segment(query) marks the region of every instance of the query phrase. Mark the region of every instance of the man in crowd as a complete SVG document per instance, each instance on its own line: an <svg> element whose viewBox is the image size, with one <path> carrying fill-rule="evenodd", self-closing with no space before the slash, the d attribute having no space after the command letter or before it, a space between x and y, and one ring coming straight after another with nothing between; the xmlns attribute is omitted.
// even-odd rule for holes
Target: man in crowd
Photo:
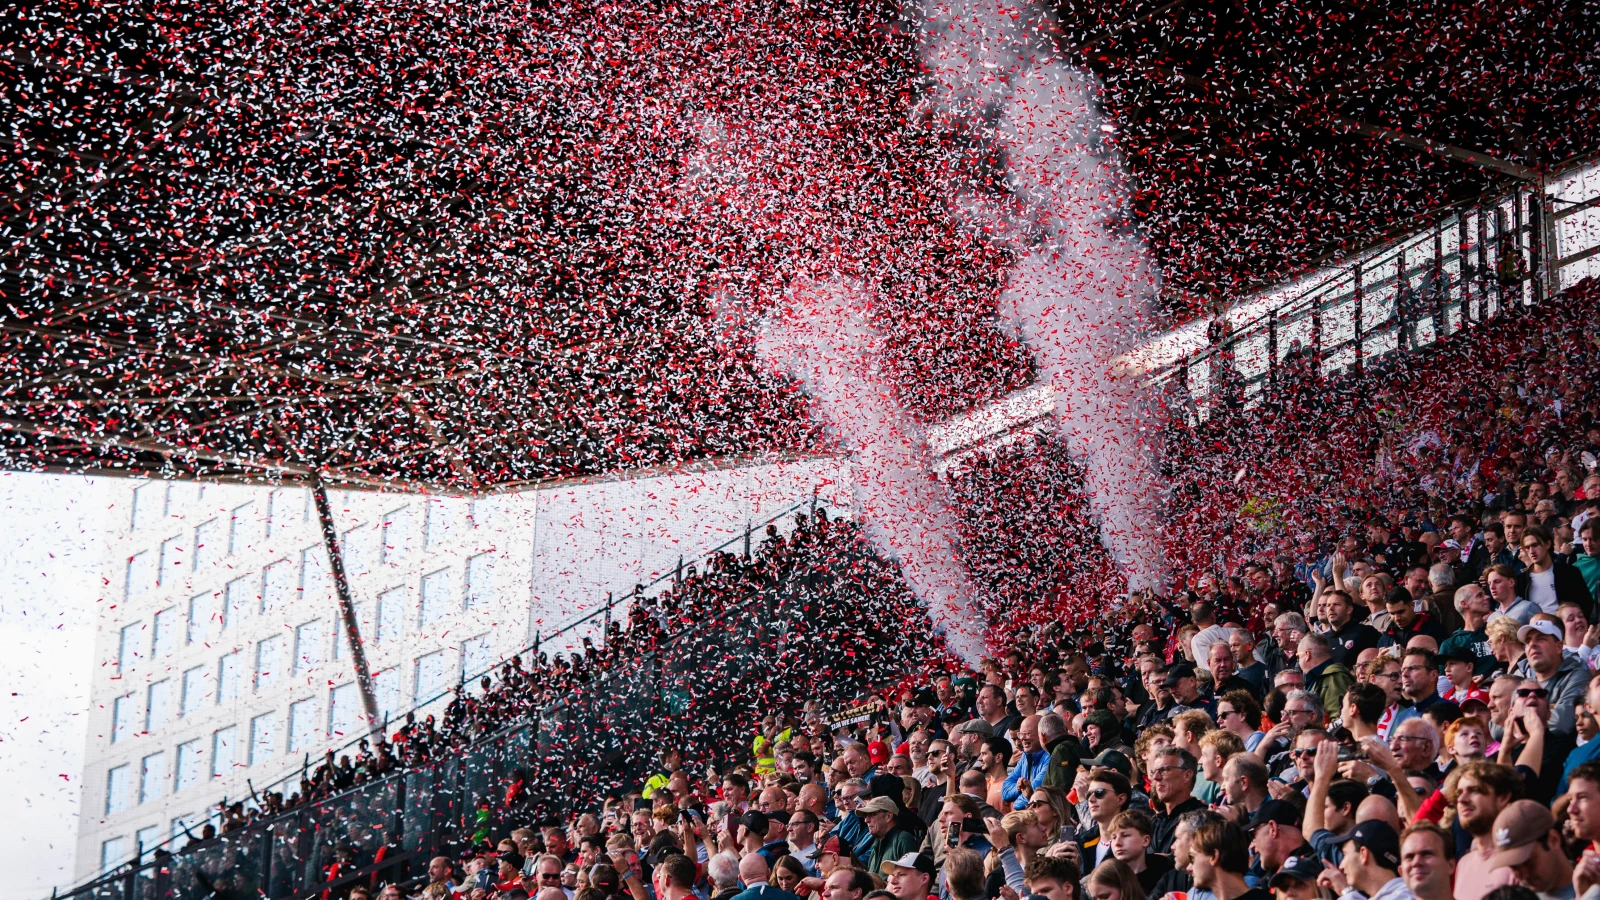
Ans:
<svg viewBox="0 0 1600 900"><path fill-rule="evenodd" d="M1150 757L1151 806L1155 814L1152 825L1151 853L1170 854L1175 833L1181 818L1191 812L1204 809L1206 805L1192 795L1197 773L1197 763L1194 757L1186 751L1175 746L1169 746L1154 752Z"/></svg>
<svg viewBox="0 0 1600 900"><path fill-rule="evenodd" d="M1334 589L1324 592L1322 599L1323 607L1329 628L1324 634L1324 652L1335 662L1343 665L1346 669L1356 661L1362 651L1378 646L1380 635L1375 628L1355 618L1356 603L1346 591ZM1308 684L1314 680L1302 659L1301 670L1307 672Z"/></svg>
<svg viewBox="0 0 1600 900"><path fill-rule="evenodd" d="M1307 689L1318 696L1327 715L1332 717L1337 715L1344 693L1354 681L1350 671L1332 655L1330 642L1334 638L1320 634L1308 634L1301 639L1297 651L1297 658L1300 670L1305 676ZM1359 651L1348 652L1349 658L1353 661ZM1349 597L1345 594L1344 601L1348 602ZM1372 647L1377 643L1374 636Z"/></svg>

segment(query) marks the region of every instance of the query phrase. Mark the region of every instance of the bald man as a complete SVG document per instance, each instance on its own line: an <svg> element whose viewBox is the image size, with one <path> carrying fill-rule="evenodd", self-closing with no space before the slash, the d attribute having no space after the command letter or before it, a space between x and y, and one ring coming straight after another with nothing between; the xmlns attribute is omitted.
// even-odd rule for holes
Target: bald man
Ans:
<svg viewBox="0 0 1600 900"><path fill-rule="evenodd" d="M1035 788L1042 786L1049 771L1050 752L1043 747L1039 734L1040 714L1024 717L1016 732L1020 757L1006 778L1002 790L1002 799L1012 804L1013 810L1025 808L1029 797Z"/></svg>

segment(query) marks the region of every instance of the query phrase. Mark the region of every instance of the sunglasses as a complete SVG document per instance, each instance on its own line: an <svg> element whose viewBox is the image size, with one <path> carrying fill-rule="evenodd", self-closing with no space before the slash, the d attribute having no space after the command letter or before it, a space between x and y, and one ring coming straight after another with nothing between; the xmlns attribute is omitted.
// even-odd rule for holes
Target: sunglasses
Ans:
<svg viewBox="0 0 1600 900"><path fill-rule="evenodd" d="M1110 793L1108 789L1102 788L1093 789L1088 792L1089 797L1096 800L1103 799Z"/></svg>
<svg viewBox="0 0 1600 900"><path fill-rule="evenodd" d="M1515 693L1518 698L1528 698L1547 699L1549 695L1548 689L1538 688L1519 688Z"/></svg>
<svg viewBox="0 0 1600 900"><path fill-rule="evenodd" d="M1316 748L1300 748L1291 750L1290 753L1291 757L1300 757L1314 754L1316 752Z"/></svg>

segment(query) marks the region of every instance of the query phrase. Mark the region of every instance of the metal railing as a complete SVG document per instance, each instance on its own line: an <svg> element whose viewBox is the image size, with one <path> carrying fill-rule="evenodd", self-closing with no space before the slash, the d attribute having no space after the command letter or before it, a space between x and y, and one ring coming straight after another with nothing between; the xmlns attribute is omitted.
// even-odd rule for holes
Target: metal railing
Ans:
<svg viewBox="0 0 1600 900"><path fill-rule="evenodd" d="M742 545L741 554L746 561L752 557L752 542L757 534L799 512L807 511L813 518L820 509L831 518L848 518L850 511L833 508L814 493L812 497L798 501L759 521L747 521L744 532L692 557L680 556L676 568L640 585L620 598L609 592L601 606L547 633L537 632L534 642L472 674L464 674L455 685L416 703L409 709L386 718L384 726L385 735L391 722L404 720L409 714L419 714L440 701L460 693L484 676L491 676L514 655L535 661L541 648L558 638L573 633L598 619L605 620L600 632L603 641L617 608L649 597L669 583L675 587L696 563L704 563L716 555ZM175 833L158 844L138 848L131 858L101 871L95 878L63 894L53 892L53 896L103 896L85 892L104 882L125 877L127 872L144 870L153 863L156 851L165 851L180 838ZM274 791L288 792L287 787L297 788L312 760L307 753L305 767L287 772L283 776L259 789L262 795ZM332 751L335 757L349 754L371 738L364 732ZM294 817L301 809L297 807L282 815Z"/></svg>
<svg viewBox="0 0 1600 900"><path fill-rule="evenodd" d="M1600 206L1600 184L1587 185L1577 199L1552 196L1542 183L1480 198L1448 210L1427 226L1346 263L1318 272L1290 297L1242 323L1230 323L1224 315L1212 323L1205 346L1147 373L1147 385L1168 387L1167 398L1189 423L1199 424L1221 410L1253 407L1294 378L1355 374L1393 355L1436 345L1462 330L1486 323L1507 310L1537 305L1561 292L1581 264L1600 253L1600 236L1562 256L1562 221Z"/></svg>

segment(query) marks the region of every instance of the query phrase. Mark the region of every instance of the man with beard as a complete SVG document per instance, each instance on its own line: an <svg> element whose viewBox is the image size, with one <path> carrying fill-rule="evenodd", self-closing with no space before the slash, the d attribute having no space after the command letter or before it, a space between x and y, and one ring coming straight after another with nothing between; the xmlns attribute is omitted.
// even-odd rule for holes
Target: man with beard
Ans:
<svg viewBox="0 0 1600 900"><path fill-rule="evenodd" d="M1462 766L1456 785L1456 803L1457 823L1472 836L1472 847L1458 862L1456 881L1456 900L1480 900L1494 888L1513 883L1514 877L1510 868L1497 868L1491 864L1496 850L1493 830L1495 819L1515 798L1520 789L1520 776L1510 767L1484 761L1475 761Z"/></svg>

